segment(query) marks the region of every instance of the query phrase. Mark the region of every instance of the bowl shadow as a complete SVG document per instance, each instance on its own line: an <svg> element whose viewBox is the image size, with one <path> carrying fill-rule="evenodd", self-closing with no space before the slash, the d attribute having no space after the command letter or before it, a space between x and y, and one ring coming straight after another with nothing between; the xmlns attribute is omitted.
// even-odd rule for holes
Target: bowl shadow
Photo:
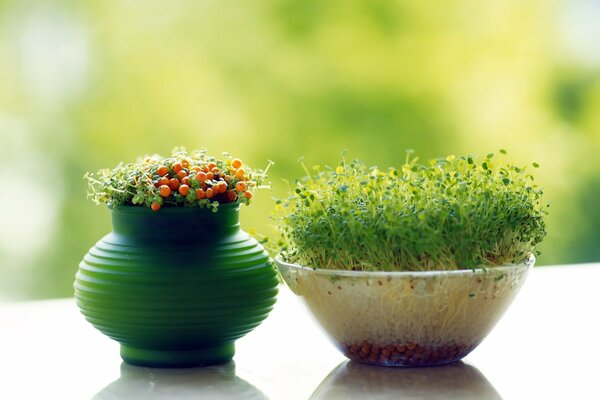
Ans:
<svg viewBox="0 0 600 400"><path fill-rule="evenodd" d="M397 368L377 366L363 364L352 361L344 361L331 371L329 375L325 378L311 396L310 400L330 400L354 398L366 398L374 400L395 398L418 399L451 399L456 398L485 400L489 399L498 400L503 399L493 386L477 368L462 362L433 367L407 368Z"/></svg>
<svg viewBox="0 0 600 400"><path fill-rule="evenodd" d="M164 399L175 398L184 400L189 399L211 399L215 398L234 399L268 400L267 396L251 384L237 376L235 372L235 363L232 361L226 364L196 368L168 369L147 368L135 366L122 362L120 369L120 378L109 384L94 396L92 400L143 399Z"/></svg>

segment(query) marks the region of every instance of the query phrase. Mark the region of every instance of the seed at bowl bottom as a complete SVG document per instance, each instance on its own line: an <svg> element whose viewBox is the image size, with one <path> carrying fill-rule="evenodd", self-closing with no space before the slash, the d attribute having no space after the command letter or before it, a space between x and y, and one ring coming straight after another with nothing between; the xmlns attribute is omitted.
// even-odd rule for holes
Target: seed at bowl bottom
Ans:
<svg viewBox="0 0 600 400"><path fill-rule="evenodd" d="M394 344L377 344L364 341L359 343L347 344L345 343L341 344L341 350L349 359L363 363L387 366L430 366L450 363L460 360L475 348L478 345L474 343L468 344L455 344L432 345L410 342Z"/></svg>

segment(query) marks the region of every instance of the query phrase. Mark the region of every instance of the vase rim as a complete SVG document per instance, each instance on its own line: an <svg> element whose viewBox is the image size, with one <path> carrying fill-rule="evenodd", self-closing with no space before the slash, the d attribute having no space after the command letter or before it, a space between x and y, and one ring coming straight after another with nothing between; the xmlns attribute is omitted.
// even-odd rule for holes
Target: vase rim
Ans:
<svg viewBox="0 0 600 400"><path fill-rule="evenodd" d="M165 214L197 213L214 213L210 207L183 207L185 206L177 207L172 207L166 206L157 211L153 211L151 208L143 206L121 205L108 205L107 207L110 211L118 213L129 213L154 215ZM230 203L228 204L219 204L218 210L220 210L223 206L224 210L239 211L240 203ZM218 214L218 211L214 214Z"/></svg>
<svg viewBox="0 0 600 400"><path fill-rule="evenodd" d="M445 270L411 271L359 271L321 268L306 266L286 262L281 259L281 253L274 258L276 264L282 267L305 271L317 274L333 276L340 276L360 278L366 278L370 277L377 278L392 276L393 277L419 277L421 278L444 275L464 275L482 273L487 273L490 271L509 271L515 268L523 267L530 268L534 265L536 259L534 255L530 253L526 260L518 264L506 264L498 266L482 266L469 269Z"/></svg>

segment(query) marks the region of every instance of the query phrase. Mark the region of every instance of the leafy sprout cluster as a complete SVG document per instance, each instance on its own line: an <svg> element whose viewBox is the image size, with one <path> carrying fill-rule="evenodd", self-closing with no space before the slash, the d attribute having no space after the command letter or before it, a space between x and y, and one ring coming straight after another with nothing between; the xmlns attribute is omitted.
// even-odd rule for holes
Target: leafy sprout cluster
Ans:
<svg viewBox="0 0 600 400"><path fill-rule="evenodd" d="M222 160L208 155L205 149L194 151L189 153L183 148L176 148L168 158L156 155L140 158L135 163L121 164L112 169L102 169L95 173L86 173L85 178L88 182L88 197L97 204L149 207L156 212L162 207L193 207L210 208L216 212L220 204L228 203L249 204L253 195L252 189L260 188L266 178L266 173L271 163L264 170L252 170L240 160L225 153Z"/></svg>
<svg viewBox="0 0 600 400"><path fill-rule="evenodd" d="M336 168L327 167L312 174L305 168L307 176L298 182L287 200L277 200L278 227L281 237L279 248L285 261L318 268L378 271L427 270L450 270L502 265L522 262L533 253L546 234L545 218L547 211L542 199L543 190L533 183L534 179L528 172L529 167L510 164L503 160L506 151L502 150L497 158L492 152L478 162L472 155L460 157L450 156L421 165L409 150L404 164L399 168L380 169L376 167L368 167L358 160L347 163L343 159Z"/></svg>

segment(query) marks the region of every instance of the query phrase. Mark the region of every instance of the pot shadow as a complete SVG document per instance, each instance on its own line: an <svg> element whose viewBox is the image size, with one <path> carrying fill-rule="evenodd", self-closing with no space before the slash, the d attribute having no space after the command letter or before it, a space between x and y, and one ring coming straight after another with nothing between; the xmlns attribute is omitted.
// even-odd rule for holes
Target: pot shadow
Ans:
<svg viewBox="0 0 600 400"><path fill-rule="evenodd" d="M94 396L92 400L143 399L164 399L175 398L184 400L189 399L211 399L215 398L234 399L268 400L268 397L255 387L235 374L235 364L233 361L222 365L194 368L170 369L158 369L133 366L123 362L120 368L120 378L109 384Z"/></svg>
<svg viewBox="0 0 600 400"><path fill-rule="evenodd" d="M353 398L385 399L394 398L421 399L486 399L501 400L502 398L492 385L478 369L462 362L442 366L413 368L370 366L351 361L344 361L335 368L321 383L309 400L331 400Z"/></svg>

